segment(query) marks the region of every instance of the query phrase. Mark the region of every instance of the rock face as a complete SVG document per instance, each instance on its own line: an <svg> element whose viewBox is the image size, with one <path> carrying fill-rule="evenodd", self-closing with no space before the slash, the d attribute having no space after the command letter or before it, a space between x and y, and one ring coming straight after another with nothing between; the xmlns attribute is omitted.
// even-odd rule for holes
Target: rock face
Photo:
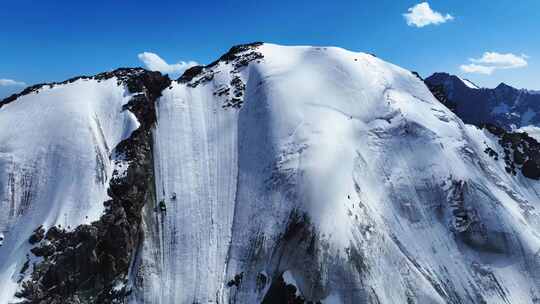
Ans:
<svg viewBox="0 0 540 304"><path fill-rule="evenodd" d="M426 84L433 90L434 89L438 91L442 90L448 101L446 105L451 109L466 123L478 125L489 123L498 125L508 130L525 126L530 125L540 126L540 94L537 92L514 88L503 83L493 89L480 88L468 81L446 73L436 73L425 79Z"/></svg>
<svg viewBox="0 0 540 304"><path fill-rule="evenodd" d="M501 128L490 124L482 126L499 138L499 144L504 148L504 160L506 165L505 170L509 173L516 175L517 170L521 170L524 176L532 179L539 180L540 178L540 143L535 139L531 137L525 132L508 132ZM485 152L498 159L498 154L490 148L487 148Z"/></svg>
<svg viewBox="0 0 540 304"><path fill-rule="evenodd" d="M32 116L33 124L19 123L29 131L36 124L45 130L55 127L62 137L29 138L22 142L12 133L0 134L0 205L11 212L0 216L0 231L5 236L0 255L0 303L156 303L160 304L227 303L319 303L323 304L384 303L538 303L540 296L540 228L537 142L527 135L491 125L481 128L466 124L444 105L453 101L444 82L426 86L419 76L367 54L326 47L289 47L256 43L234 47L212 64L191 68L177 80L139 69L121 69L101 79L91 77L29 90L2 103L0 121L18 122L20 112ZM30 151L60 151L65 165L57 168ZM57 176L69 176L64 180L42 175L52 170ZM472 83L461 82L472 90L477 90ZM81 134L73 135L64 129L75 129Z"/></svg>

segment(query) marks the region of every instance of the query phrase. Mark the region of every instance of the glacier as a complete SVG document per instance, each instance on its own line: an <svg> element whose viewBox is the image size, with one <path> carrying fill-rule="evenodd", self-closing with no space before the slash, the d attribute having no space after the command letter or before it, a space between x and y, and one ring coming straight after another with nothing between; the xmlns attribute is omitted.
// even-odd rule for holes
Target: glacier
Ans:
<svg viewBox="0 0 540 304"><path fill-rule="evenodd" d="M155 102L155 123L151 129L153 172L153 198L143 205L140 222L142 237L123 281L116 281L115 289L126 290L121 300L130 303L339 303L538 303L540 299L540 220L538 212L539 181L505 171L505 161L486 152L487 147L501 155L505 153L495 133L465 123L435 98L426 85L409 71L370 55L332 47L285 46L259 43L235 47L210 65L193 67L163 90ZM19 273L27 255L33 259L27 239L38 226L49 228L56 225L73 228L97 220L103 211L114 166L114 148L141 125L132 112L122 110L133 94L114 78L103 81L84 79L25 95L0 108L0 201L4 210L14 210L0 216L0 231L6 236L0 254L0 303L25 300L13 296L20 286ZM92 303L81 291L78 299L83 303ZM96 173L96 163L104 169Z"/></svg>

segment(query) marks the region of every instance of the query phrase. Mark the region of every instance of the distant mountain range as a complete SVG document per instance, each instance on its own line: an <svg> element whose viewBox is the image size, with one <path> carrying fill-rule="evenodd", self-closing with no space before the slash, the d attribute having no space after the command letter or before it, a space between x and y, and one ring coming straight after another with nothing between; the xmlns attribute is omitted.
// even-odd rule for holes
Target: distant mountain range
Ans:
<svg viewBox="0 0 540 304"><path fill-rule="evenodd" d="M426 84L433 89L441 89L448 99L446 105L450 108L466 123L477 125L485 123L492 123L500 126L508 130L524 127L530 125L540 126L540 92L515 88L503 83L492 89L479 87L470 81L457 76L444 73L436 73L425 79Z"/></svg>

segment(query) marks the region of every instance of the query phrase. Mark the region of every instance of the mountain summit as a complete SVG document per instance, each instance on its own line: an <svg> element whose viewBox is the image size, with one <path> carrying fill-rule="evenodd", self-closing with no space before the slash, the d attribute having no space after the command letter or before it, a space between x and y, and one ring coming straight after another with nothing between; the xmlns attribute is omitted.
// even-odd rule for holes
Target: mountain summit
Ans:
<svg viewBox="0 0 540 304"><path fill-rule="evenodd" d="M0 205L6 212L0 216L0 230L5 237L0 252L0 302L45 303L340 303L536 303L540 297L540 218L537 210L540 187L537 180L526 177L517 168L530 159L527 155L512 169L506 161L508 153L523 149L496 129L482 129L467 124L435 98L426 85L412 73L368 54L331 47L284 46L259 43L237 46L209 65L190 68L177 80L142 70L123 70L55 85L46 85L11 98L0 109ZM537 148L538 142L526 138L527 149ZM462 88L484 91L462 81Z"/></svg>

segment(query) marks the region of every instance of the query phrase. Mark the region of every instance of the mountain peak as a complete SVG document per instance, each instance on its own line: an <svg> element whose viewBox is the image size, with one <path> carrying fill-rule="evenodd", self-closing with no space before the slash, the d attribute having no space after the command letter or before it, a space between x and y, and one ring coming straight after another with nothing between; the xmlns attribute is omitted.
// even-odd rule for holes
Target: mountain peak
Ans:
<svg viewBox="0 0 540 304"><path fill-rule="evenodd" d="M451 84L454 86L462 86L462 85L472 89L479 89L479 86L478 86L471 81L467 79L454 75L444 72L437 72L426 78L426 81L432 84L440 85L445 84Z"/></svg>
<svg viewBox="0 0 540 304"><path fill-rule="evenodd" d="M517 89L503 82L502 82L494 89L499 90L517 90Z"/></svg>

